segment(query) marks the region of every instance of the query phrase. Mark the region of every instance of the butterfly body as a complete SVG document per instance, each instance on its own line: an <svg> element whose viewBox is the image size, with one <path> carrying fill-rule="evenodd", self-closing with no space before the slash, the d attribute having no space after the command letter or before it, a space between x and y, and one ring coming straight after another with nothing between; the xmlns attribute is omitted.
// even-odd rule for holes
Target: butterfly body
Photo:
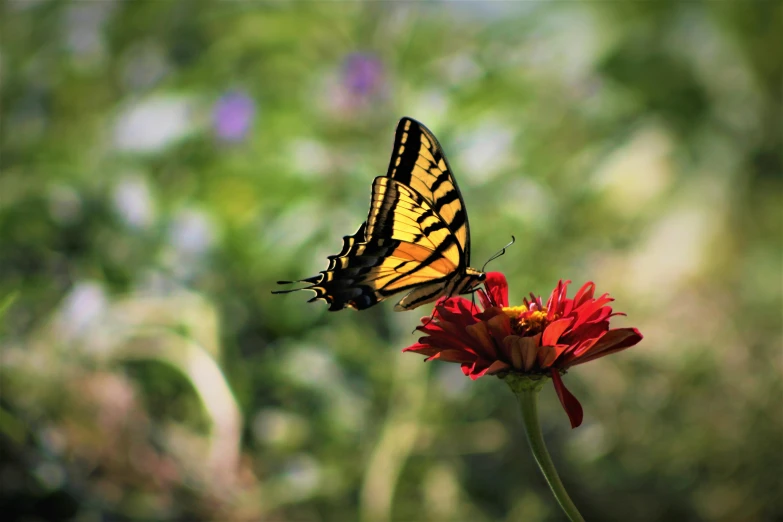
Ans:
<svg viewBox="0 0 783 522"><path fill-rule="evenodd" d="M273 292L284 293L299 290L312 290L317 294L310 300L325 299L332 311L350 307L361 311L393 295L409 292L395 307L396 311L410 310L442 297L473 292L484 280L486 274L469 266L470 252L470 238L468 220L463 200L441 148L433 134L423 125L409 118L402 118L397 127L394 147L387 175L373 180L371 205L367 220L353 235L343 237L343 250L329 258L329 267L315 276L299 281L310 285L298 289Z"/></svg>

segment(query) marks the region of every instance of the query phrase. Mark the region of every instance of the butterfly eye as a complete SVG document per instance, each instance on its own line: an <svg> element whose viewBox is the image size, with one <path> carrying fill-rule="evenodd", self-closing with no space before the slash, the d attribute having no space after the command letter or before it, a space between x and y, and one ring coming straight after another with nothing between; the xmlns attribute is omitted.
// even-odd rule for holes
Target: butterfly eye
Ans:
<svg viewBox="0 0 783 522"><path fill-rule="evenodd" d="M478 277L478 282L484 282L486 278L486 273L484 273L482 272Z"/></svg>

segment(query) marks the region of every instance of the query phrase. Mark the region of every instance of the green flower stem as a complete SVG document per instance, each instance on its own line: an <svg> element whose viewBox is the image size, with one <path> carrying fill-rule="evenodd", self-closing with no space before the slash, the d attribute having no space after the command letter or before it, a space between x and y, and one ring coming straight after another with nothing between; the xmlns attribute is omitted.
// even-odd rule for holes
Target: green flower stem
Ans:
<svg viewBox="0 0 783 522"><path fill-rule="evenodd" d="M560 479L544 442L538 414L538 395L544 384L550 378L542 376L523 376L510 374L503 379L507 382L519 401L525 428L531 450L537 463L559 504L571 521L585 521L567 493Z"/></svg>

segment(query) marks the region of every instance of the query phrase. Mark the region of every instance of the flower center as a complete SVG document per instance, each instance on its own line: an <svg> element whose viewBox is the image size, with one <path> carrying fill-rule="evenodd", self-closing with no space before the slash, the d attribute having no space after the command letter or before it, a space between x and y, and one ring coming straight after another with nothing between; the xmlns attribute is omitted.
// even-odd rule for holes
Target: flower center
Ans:
<svg viewBox="0 0 783 522"><path fill-rule="evenodd" d="M534 335L543 331L549 323L546 308L539 310L529 310L525 305L512 307L505 307L501 310L509 317L512 330L515 334L522 336L527 335Z"/></svg>

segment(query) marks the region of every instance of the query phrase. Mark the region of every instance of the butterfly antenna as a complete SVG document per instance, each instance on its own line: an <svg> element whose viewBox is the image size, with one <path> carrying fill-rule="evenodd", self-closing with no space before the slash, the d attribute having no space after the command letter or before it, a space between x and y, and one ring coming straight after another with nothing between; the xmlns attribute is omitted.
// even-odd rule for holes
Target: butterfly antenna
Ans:
<svg viewBox="0 0 783 522"><path fill-rule="evenodd" d="M512 240L499 251L487 260L480 271L484 272L486 267L488 263L498 258L506 253L506 249L515 243L515 238L512 234L511 239Z"/></svg>

